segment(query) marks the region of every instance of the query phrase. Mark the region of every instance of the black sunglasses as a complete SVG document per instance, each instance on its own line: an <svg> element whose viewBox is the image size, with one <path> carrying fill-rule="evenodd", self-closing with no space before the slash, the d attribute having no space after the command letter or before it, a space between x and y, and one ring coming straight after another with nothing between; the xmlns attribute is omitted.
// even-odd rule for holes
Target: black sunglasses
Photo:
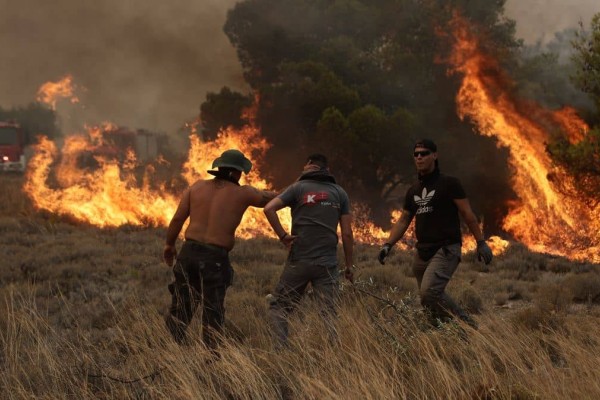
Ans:
<svg viewBox="0 0 600 400"><path fill-rule="evenodd" d="M422 156L423 157L427 156L431 154L431 151L425 150L427 151L415 151L413 154L416 159L418 156Z"/></svg>

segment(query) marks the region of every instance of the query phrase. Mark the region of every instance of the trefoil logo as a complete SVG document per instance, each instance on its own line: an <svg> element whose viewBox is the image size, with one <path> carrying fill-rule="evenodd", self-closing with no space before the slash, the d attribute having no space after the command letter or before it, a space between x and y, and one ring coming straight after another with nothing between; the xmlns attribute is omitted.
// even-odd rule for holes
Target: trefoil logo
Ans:
<svg viewBox="0 0 600 400"><path fill-rule="evenodd" d="M426 188L423 188L423 190L420 198L418 195L414 195L414 200L418 205L422 207L426 205L433 197L435 193L435 190L432 190L432 191L428 193Z"/></svg>

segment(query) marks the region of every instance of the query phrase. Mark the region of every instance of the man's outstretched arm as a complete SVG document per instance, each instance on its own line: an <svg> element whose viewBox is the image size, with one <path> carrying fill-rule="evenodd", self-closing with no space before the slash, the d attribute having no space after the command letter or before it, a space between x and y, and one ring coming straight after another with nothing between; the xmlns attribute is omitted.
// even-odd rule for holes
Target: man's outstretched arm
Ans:
<svg viewBox="0 0 600 400"><path fill-rule="evenodd" d="M249 204L254 207L262 208L266 206L269 202L277 196L277 193L273 191L261 190L255 188L251 186L247 186L250 197Z"/></svg>

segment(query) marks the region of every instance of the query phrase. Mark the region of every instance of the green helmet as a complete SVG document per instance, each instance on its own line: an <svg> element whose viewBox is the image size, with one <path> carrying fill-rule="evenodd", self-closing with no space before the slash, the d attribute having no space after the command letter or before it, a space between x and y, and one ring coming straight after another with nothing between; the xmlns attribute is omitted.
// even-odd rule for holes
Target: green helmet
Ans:
<svg viewBox="0 0 600 400"><path fill-rule="evenodd" d="M249 159L245 157L243 153L238 150L234 149L230 149L223 152L220 157L215 159L212 164L212 168L232 168L245 173L249 173L252 167L252 163Z"/></svg>

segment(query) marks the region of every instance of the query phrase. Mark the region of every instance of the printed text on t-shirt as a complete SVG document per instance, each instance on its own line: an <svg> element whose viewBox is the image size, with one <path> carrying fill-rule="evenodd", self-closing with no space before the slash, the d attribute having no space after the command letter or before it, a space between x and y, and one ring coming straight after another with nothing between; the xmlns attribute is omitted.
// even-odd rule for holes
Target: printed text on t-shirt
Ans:
<svg viewBox="0 0 600 400"><path fill-rule="evenodd" d="M315 205L324 201L328 199L328 193L326 192L308 192L303 195L303 204L308 205Z"/></svg>

